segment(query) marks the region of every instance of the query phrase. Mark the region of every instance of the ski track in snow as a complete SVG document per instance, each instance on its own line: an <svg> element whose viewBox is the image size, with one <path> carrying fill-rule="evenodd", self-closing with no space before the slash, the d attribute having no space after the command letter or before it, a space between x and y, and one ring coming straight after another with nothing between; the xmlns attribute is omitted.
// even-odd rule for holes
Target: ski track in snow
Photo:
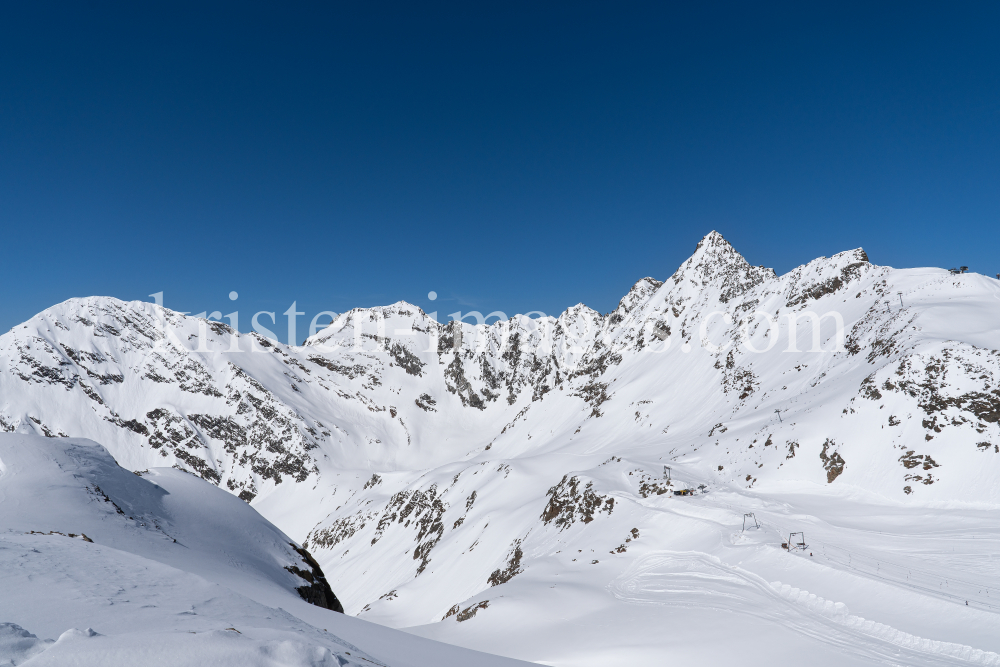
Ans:
<svg viewBox="0 0 1000 667"><path fill-rule="evenodd" d="M886 625L851 614L843 603L834 602L780 582L769 583L751 572L725 563L708 554L656 552L637 559L607 587L615 597L628 603L707 608L756 616L777 623L820 641L834 645L846 652L893 664L970 664L991 666L1000 665L1000 654L963 645L921 638Z"/></svg>

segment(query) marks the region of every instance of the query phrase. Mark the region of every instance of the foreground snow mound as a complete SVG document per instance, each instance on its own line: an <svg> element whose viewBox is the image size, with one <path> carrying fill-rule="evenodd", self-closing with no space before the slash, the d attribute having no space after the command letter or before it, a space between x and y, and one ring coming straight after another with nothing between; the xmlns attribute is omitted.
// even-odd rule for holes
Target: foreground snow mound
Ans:
<svg viewBox="0 0 1000 667"><path fill-rule="evenodd" d="M20 665L33 656L47 649L53 640L42 640L14 623L0 623L0 667L5 667L9 665Z"/></svg>
<svg viewBox="0 0 1000 667"><path fill-rule="evenodd" d="M103 447L88 440L43 438L0 434L0 489L6 500L0 504L0 527L24 533L66 536L105 545L147 557L226 585L237 582L243 587L249 577L262 594L296 593L312 603L320 597L325 608L343 610L331 590L326 600L325 578L308 553L242 501L188 473L173 469L154 469L139 475L121 468Z"/></svg>
<svg viewBox="0 0 1000 667"><path fill-rule="evenodd" d="M111 637L103 636L89 628L82 631L74 628L62 633L55 642L47 642L27 660L19 661L18 656L11 652L12 664L33 667L49 666L68 667L78 666L133 667L139 664L150 667L180 667L210 665L221 667L341 667L362 665L366 662L352 660L346 652L334 653L329 648L287 639L252 639L234 630L198 632L124 634ZM0 660L6 659L0 648Z"/></svg>
<svg viewBox="0 0 1000 667"><path fill-rule="evenodd" d="M423 640L349 618L314 604L314 585L323 578L309 554L242 501L191 474L174 469L153 469L140 475L120 468L103 447L89 440L0 434L0 629L0 665L220 665L303 666L465 664L473 661L500 666L514 663ZM341 637L341 633L374 646L374 656Z"/></svg>

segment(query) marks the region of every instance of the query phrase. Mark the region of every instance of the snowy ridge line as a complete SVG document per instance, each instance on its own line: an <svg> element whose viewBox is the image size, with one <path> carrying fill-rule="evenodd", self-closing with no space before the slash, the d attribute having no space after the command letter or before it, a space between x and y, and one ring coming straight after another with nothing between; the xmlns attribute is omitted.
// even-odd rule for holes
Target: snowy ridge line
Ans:
<svg viewBox="0 0 1000 667"><path fill-rule="evenodd" d="M769 583L770 587L780 596L793 603L806 606L810 611L822 615L836 623L877 639L911 650L941 655L966 661L975 664L991 666L1000 665L1000 654L975 648L962 644L932 640L916 636L887 625L849 614L847 607L842 603L837 603L780 582Z"/></svg>
<svg viewBox="0 0 1000 667"><path fill-rule="evenodd" d="M830 562L857 573L964 606L969 606L993 613L1000 613L1000 601L989 594L990 588L982 584L954 577L943 578L938 574L920 568L901 565L888 560L818 541L809 540L807 549L817 553ZM762 528L768 524L782 535L788 535L791 531L768 518L760 521ZM846 561L844 556L831 555L831 552L846 554ZM726 506L735 511L742 511L727 504ZM760 510L753 510L758 514L765 514Z"/></svg>

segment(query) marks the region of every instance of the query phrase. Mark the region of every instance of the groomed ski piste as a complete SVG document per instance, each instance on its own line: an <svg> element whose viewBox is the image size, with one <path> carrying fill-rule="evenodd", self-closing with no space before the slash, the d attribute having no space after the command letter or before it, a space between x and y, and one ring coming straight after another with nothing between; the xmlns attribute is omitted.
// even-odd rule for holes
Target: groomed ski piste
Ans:
<svg viewBox="0 0 1000 667"><path fill-rule="evenodd" d="M553 318L516 317L489 325L441 323L411 304L355 309L296 348L147 303L95 297L65 301L0 337L0 430L49 445L85 436L105 446L129 478L156 484L178 500L194 482L221 498L217 516L253 510L271 547L215 546L206 538L196 557L160 556L146 537L126 548L90 525L21 520L26 491L3 491L18 474L0 464L0 557L27 569L3 566L15 596L0 598L0 616L39 637L81 646L165 631L191 642L243 642L249 655L270 655L277 640L353 661L359 655L322 630L386 665L449 664L384 652L422 637L498 655L552 665L771 664L796 660L818 665L1000 665L1000 283L987 277L932 268L899 270L873 264L860 248L815 260L784 275L750 264L713 231L670 279L640 279L613 312L602 315L580 304ZM194 575L264 606L229 618L229 602L191 616L180 597L169 612L119 614L102 561L50 549L121 551ZM303 602L287 569L297 555L287 539L314 555L346 612L345 616ZM148 512L179 543L189 515ZM66 605L56 585L86 574L92 582ZM31 660L56 659L57 641ZM86 533L93 542L39 532ZM229 545L225 530L204 532ZM270 630L247 634L237 623Z"/></svg>
<svg viewBox="0 0 1000 667"><path fill-rule="evenodd" d="M508 654L539 659L546 664L654 664L663 656L712 664L763 664L800 655L814 665L1000 665L997 631L1000 543L995 510L955 507L909 509L870 498L832 496L807 487L795 492L745 494L707 486L698 495L644 504L636 540L625 532L619 548L593 549L593 538L581 531L578 539L555 540L540 546L532 568L495 592L477 597L490 600L488 610L526 649ZM436 623L409 629L426 636L500 652L508 638L495 638L485 623L464 633L458 624ZM781 548L792 532L804 532L805 547ZM703 480L688 478L681 484L697 488ZM636 554L631 558L618 551L623 546ZM603 586L606 597L593 592Z"/></svg>

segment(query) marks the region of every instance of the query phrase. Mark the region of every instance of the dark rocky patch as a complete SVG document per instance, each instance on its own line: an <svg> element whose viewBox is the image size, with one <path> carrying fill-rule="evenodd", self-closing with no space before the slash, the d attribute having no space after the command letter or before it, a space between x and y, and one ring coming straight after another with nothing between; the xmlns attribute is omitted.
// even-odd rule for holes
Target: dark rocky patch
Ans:
<svg viewBox="0 0 1000 667"><path fill-rule="evenodd" d="M1000 423L1000 388L991 385L992 369L965 357L969 353L964 354L952 349L944 349L940 356L931 356L922 369L914 368L915 356L902 360L896 372L898 380L893 384L887 380L886 386L916 399L920 408L931 418L951 408L967 413L982 423ZM979 380L982 389L949 396L944 391L948 384L949 373L961 373L970 379Z"/></svg>
<svg viewBox="0 0 1000 667"><path fill-rule="evenodd" d="M862 250L861 255L866 259L848 265L842 268L840 276L836 276L802 291L796 297L792 298L786 303L786 307L795 307L808 301L818 299L826 295L834 293L841 289L844 285L860 276L862 269L868 264L867 257Z"/></svg>
<svg viewBox="0 0 1000 667"><path fill-rule="evenodd" d="M521 547L521 539L514 542L509 553L505 566L494 571L489 577L487 581L491 587L500 585L510 580L515 576L523 571L520 566L523 555Z"/></svg>
<svg viewBox="0 0 1000 667"><path fill-rule="evenodd" d="M587 383L571 395L581 398L592 407L591 417L600 417L604 414L598 409L602 404L610 399L607 393L608 383L594 381Z"/></svg>
<svg viewBox="0 0 1000 667"><path fill-rule="evenodd" d="M415 404L423 410L428 412L437 410L432 406L436 405L436 401L427 393L423 393L415 400Z"/></svg>
<svg viewBox="0 0 1000 667"><path fill-rule="evenodd" d="M874 379L874 373L864 379L861 384L860 391L861 395L871 400L882 400L882 395L875 384Z"/></svg>
<svg viewBox="0 0 1000 667"><path fill-rule="evenodd" d="M588 482L581 491L579 478L564 476L557 486L551 487L547 493L549 501L541 516L543 523L547 525L552 522L561 530L568 528L578 520L586 524L594 520L594 515L601 512L612 513L614 505L614 499L608 496L599 495L593 491L593 482Z"/></svg>
<svg viewBox="0 0 1000 667"><path fill-rule="evenodd" d="M446 368L444 372L445 383L448 391L458 396L462 402L463 406L473 407L481 410L485 410L486 404L474 389L466 377L460 353L456 352L452 361Z"/></svg>
<svg viewBox="0 0 1000 667"><path fill-rule="evenodd" d="M315 528L308 534L304 544L308 544L315 548L331 549L339 543L352 537L358 532L364 529L368 522L374 518L375 514L360 512L352 516L338 518L329 527L320 529Z"/></svg>
<svg viewBox="0 0 1000 667"><path fill-rule="evenodd" d="M425 363L401 344L394 342L390 344L387 338L385 342L386 350L398 366L404 370L407 374L418 377L422 376Z"/></svg>
<svg viewBox="0 0 1000 667"><path fill-rule="evenodd" d="M235 454L239 448L247 444L247 432L242 426L234 421L232 417L226 416L215 416L203 414L189 414L190 421L203 430L209 437L223 442L227 452Z"/></svg>
<svg viewBox="0 0 1000 667"><path fill-rule="evenodd" d="M899 458L899 460L907 470L922 466L923 470L929 470L940 466L928 455L916 455L913 450L909 450L904 455Z"/></svg>
<svg viewBox="0 0 1000 667"><path fill-rule="evenodd" d="M328 359L316 355L308 357L308 360L322 367L349 378L354 379L358 377L363 377L367 374L367 369L364 365L356 364L353 366L349 366L338 364Z"/></svg>
<svg viewBox="0 0 1000 667"><path fill-rule="evenodd" d="M332 590L320 566L304 547L298 547L293 543L289 544L302 558L309 569L302 569L294 565L286 566L285 569L306 581L307 585L300 586L295 589L303 599L311 604L341 613L345 613L341 603Z"/></svg>
<svg viewBox="0 0 1000 667"><path fill-rule="evenodd" d="M408 528L412 521L417 532L415 539L417 545L413 553L413 559L421 561L416 573L417 577L425 570L430 561L430 553L443 536L444 529L442 518L447 508L437 493L437 485L431 485L426 491L416 490L402 491L393 495L382 514L376 529L376 533L371 542L373 546L381 537L386 529L394 523L402 524Z"/></svg>
<svg viewBox="0 0 1000 667"><path fill-rule="evenodd" d="M722 383L723 389L727 394L738 392L740 400L744 400L754 393L759 383L756 376L750 369L738 366L731 369L728 367L724 370Z"/></svg>
<svg viewBox="0 0 1000 667"><path fill-rule="evenodd" d="M471 495L467 498L466 505L465 514L454 522L453 529L457 529L464 521L469 511L473 505L475 501L478 493L474 490Z"/></svg>
<svg viewBox="0 0 1000 667"><path fill-rule="evenodd" d="M799 444L793 440L790 440L784 444L788 444L788 456L785 457L785 460L791 459L795 458L795 450L799 448Z"/></svg>
<svg viewBox="0 0 1000 667"><path fill-rule="evenodd" d="M827 473L827 479L828 483L832 483L837 477L841 475L846 464L844 460L837 451L829 451L836 447L836 443L832 439L828 439L823 443L823 448L820 454L820 458L823 462L823 466Z"/></svg>
<svg viewBox="0 0 1000 667"><path fill-rule="evenodd" d="M489 603L488 599L474 604L457 613L456 618L457 622L463 622L474 617L479 610L487 608Z"/></svg>

